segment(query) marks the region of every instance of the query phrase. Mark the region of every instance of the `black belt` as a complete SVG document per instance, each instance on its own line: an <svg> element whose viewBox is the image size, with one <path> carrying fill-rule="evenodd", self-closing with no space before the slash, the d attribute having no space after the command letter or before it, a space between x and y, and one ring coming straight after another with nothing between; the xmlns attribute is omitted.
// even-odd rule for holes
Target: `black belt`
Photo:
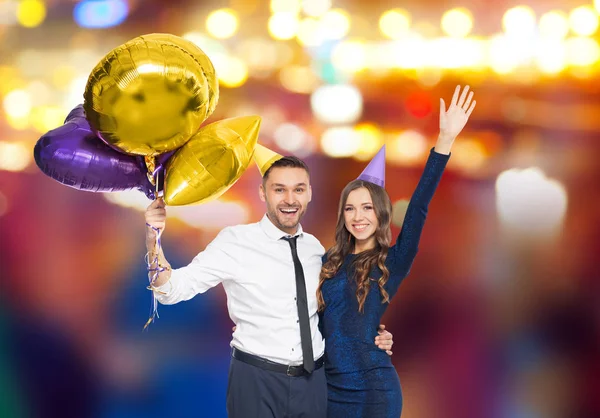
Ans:
<svg viewBox="0 0 600 418"><path fill-rule="evenodd" d="M232 357L243 362L263 369L286 374L289 376L296 377L310 375L304 368L303 365L296 365L298 366L280 364L242 351L234 347L232 348ZM315 361L315 370L316 370L322 367L324 363L324 356L320 356L322 357Z"/></svg>

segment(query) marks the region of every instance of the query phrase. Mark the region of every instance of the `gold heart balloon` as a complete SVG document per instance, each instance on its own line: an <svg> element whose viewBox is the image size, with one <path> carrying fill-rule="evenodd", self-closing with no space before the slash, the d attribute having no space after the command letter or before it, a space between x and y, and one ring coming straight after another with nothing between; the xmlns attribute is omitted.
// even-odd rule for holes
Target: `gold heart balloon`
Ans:
<svg viewBox="0 0 600 418"><path fill-rule="evenodd" d="M151 157L180 147L188 141L213 111L218 99L218 88L214 87L218 81L209 59L195 44L173 35L163 34L152 34L138 37L116 48L104 57L91 73L84 94L86 116L93 130L108 144L125 153Z"/></svg>
<svg viewBox="0 0 600 418"><path fill-rule="evenodd" d="M261 120L259 116L248 116L221 120L210 124L202 128L181 148L172 156L167 164L164 188L164 200L166 204L173 206L204 203L218 198L236 182L247 168L252 159L259 132Z"/></svg>

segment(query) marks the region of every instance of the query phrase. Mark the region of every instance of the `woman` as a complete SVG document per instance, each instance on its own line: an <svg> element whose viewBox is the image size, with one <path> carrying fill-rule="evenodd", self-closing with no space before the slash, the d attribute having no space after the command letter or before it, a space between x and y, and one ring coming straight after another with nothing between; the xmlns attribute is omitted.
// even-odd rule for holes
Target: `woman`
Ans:
<svg viewBox="0 0 600 418"><path fill-rule="evenodd" d="M453 142L465 125L475 106L472 93L467 85L460 95L460 86L456 87L450 107L446 112L444 100L440 99L440 133L434 149L432 149L423 174L410 202L399 237L394 245L390 247L392 204L384 188L384 149L373 160L357 180L350 182L342 192L339 208L335 245L324 255L317 297L319 302L320 322L326 343L325 366L328 388L328 418L349 418L353 417L376 418L399 417L402 409L402 396L399 378L388 355L374 346L372 342L377 335L377 327L389 303L394 296L401 282L408 274L416 254L428 207L447 163Z"/></svg>

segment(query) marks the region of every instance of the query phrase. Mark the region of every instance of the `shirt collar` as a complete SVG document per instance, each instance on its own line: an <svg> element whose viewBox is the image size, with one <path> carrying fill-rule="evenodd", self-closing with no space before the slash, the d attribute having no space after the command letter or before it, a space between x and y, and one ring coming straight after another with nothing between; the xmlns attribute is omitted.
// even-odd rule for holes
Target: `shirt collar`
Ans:
<svg viewBox="0 0 600 418"><path fill-rule="evenodd" d="M262 229L268 237L274 240L279 240L282 238L291 236L285 232L281 230L274 225L266 214L265 214L259 224ZM296 232L293 236L303 236L303 231L301 225L299 224Z"/></svg>

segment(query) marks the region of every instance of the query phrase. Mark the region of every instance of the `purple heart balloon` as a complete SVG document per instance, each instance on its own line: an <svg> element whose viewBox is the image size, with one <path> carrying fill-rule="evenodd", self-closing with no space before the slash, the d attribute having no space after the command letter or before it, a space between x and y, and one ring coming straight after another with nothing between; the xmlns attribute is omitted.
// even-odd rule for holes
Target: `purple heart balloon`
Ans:
<svg viewBox="0 0 600 418"><path fill-rule="evenodd" d="M138 189L145 193L150 199L154 199L155 193L155 187L148 181L147 172L143 158L120 153L107 145L95 135L85 117L83 105L79 105L68 114L64 125L45 134L37 142L34 149L34 156L37 165L46 175L63 184L81 190L95 192L108 192ZM166 162L172 153L158 156L157 168L164 171ZM164 180L164 174L159 177Z"/></svg>

